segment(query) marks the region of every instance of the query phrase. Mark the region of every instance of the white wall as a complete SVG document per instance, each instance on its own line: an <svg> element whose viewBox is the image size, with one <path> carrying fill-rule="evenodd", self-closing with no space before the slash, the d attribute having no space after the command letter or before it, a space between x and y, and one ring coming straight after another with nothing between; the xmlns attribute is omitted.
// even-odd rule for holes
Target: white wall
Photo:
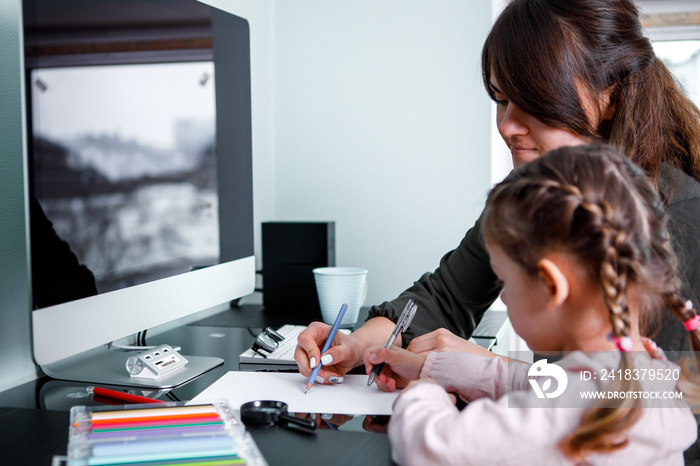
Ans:
<svg viewBox="0 0 700 466"><path fill-rule="evenodd" d="M491 21L491 3L456 0L297 0L291 1L205 0L210 4L248 18L251 29L254 174L256 253L260 265L260 222L279 220L336 220L337 264L367 267L370 271L367 304L393 298L426 271L434 270L443 254L456 246L480 212L491 181L490 148L491 107L480 78L480 51Z"/></svg>
<svg viewBox="0 0 700 466"><path fill-rule="evenodd" d="M460 0L205 0L210 4L246 17L251 25L254 176L256 255L260 257L260 222L270 220L336 220L338 264L366 266L370 271L369 304L392 298L424 272L435 268L442 254L455 246L481 210L490 181L489 143L490 105L480 83L479 52L490 23L490 1L468 2ZM0 392L37 377L31 355L26 240L24 229L24 201L17 192L22 180L21 47L19 40L21 0L0 0L0 158L0 258L3 268L0 278Z"/></svg>
<svg viewBox="0 0 700 466"><path fill-rule="evenodd" d="M412 0L295 0L275 3L274 49L275 57L275 180L275 212L268 220L336 220L337 265L365 267L369 269L368 305L393 298L426 271L433 271L442 255L456 246L480 212L490 183L490 104L480 79L480 50L491 20L491 2Z"/></svg>

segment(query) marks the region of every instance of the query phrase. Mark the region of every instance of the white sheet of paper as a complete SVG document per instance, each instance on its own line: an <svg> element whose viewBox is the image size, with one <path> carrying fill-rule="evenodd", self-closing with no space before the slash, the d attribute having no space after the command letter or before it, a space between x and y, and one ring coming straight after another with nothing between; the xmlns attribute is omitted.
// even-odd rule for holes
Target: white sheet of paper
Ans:
<svg viewBox="0 0 700 466"><path fill-rule="evenodd" d="M255 372L230 371L194 398L192 402L209 402L222 399L227 400L233 409L239 409L244 402L259 400L275 400L287 403L289 412L296 413L324 413L358 415L391 415L392 405L399 392L382 392L374 385L367 387L367 376L360 374L345 374L343 384L329 385L315 383L306 395L304 392L307 380L301 373Z"/></svg>

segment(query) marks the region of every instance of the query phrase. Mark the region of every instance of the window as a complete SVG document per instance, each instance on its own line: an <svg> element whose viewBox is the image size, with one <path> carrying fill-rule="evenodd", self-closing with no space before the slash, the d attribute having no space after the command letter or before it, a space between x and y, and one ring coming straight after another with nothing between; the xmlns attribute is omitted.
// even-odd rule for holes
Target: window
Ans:
<svg viewBox="0 0 700 466"><path fill-rule="evenodd" d="M663 61L678 80L688 95L696 104L700 105L700 6L696 0L686 0L666 1L654 0L637 2L641 13L640 19L646 34L652 42L657 57Z"/></svg>
<svg viewBox="0 0 700 466"><path fill-rule="evenodd" d="M700 106L700 40L694 40L664 41L652 41L656 56L663 61L678 80L687 94L696 105Z"/></svg>

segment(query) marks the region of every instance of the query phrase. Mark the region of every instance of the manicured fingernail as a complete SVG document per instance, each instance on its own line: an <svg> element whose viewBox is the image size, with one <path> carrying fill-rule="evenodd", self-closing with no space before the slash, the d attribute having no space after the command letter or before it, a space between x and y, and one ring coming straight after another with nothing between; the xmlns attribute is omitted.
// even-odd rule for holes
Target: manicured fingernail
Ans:
<svg viewBox="0 0 700 466"><path fill-rule="evenodd" d="M321 415L321 419L326 420L331 420L333 418L334 414L330 413L325 413Z"/></svg>
<svg viewBox="0 0 700 466"><path fill-rule="evenodd" d="M315 380L316 383L320 383L323 384L324 382L324 380L320 375L316 377Z"/></svg>
<svg viewBox="0 0 700 466"><path fill-rule="evenodd" d="M376 354L373 353L369 355L368 360L371 362L376 362L378 360L378 356L377 358Z"/></svg>
<svg viewBox="0 0 700 466"><path fill-rule="evenodd" d="M313 356L310 360L310 368L312 368L313 369L316 365L316 358L314 357Z"/></svg>
<svg viewBox="0 0 700 466"><path fill-rule="evenodd" d="M345 378L336 376L330 376L328 380L332 383L334 384L338 384L343 382Z"/></svg>
<svg viewBox="0 0 700 466"><path fill-rule="evenodd" d="M328 354L326 354L321 357L321 361L322 365L328 365L332 363L333 362L333 358L332 355Z"/></svg>

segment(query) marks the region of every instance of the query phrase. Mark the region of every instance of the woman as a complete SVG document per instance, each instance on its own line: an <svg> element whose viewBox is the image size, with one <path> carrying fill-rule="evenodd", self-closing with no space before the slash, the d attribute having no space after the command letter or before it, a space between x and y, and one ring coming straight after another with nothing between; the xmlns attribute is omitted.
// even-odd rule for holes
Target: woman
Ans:
<svg viewBox="0 0 700 466"><path fill-rule="evenodd" d="M643 36L636 6L629 0L513 0L499 16L486 39L482 54L482 73L487 92L496 103L498 130L509 148L516 168L556 148L606 141L644 169L658 190L669 212L671 237L681 261L682 294L696 303L700 291L700 112L682 92L665 66L655 55L649 40ZM489 265L489 258L481 238L481 222L479 218L457 248L445 255L434 273L427 273L395 300L371 308L368 321L349 336L339 335L321 360L320 348L328 335L329 326L314 322L299 337L295 358L302 373L307 376L318 362L325 364L319 376L323 381L338 382L344 373L362 363L362 351L371 346L384 344L408 299L415 298L419 309L409 329L396 342L416 353L435 351L481 351L466 341L501 289ZM652 336L667 352L688 348L683 326L669 312L655 322L645 322L645 334Z"/></svg>

